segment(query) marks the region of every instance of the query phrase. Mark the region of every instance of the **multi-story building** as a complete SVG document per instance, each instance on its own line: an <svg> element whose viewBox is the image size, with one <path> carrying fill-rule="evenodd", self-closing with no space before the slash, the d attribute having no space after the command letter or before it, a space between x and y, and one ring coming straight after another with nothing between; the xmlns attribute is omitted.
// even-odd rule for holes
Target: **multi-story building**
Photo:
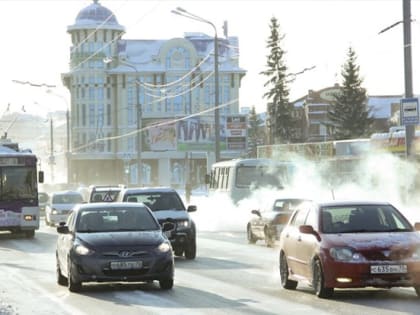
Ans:
<svg viewBox="0 0 420 315"><path fill-rule="evenodd" d="M215 160L215 104L219 104L220 160L239 156L246 151L246 140L244 136L230 138L226 122L239 116L239 91L241 80L246 71L239 67L238 38L226 36L218 39L218 77L216 82L215 75L214 38L201 33L188 33L182 38L147 40L123 40L125 29L110 10L95 1L79 12L73 25L69 26L67 31L71 36L70 71L61 75L71 95L71 151L68 155L69 182L89 184L98 183L125 183L131 185L184 185L187 179L196 182L203 178L209 165ZM219 100L215 102L215 88L218 84ZM229 139L236 144L229 146Z"/></svg>
<svg viewBox="0 0 420 315"><path fill-rule="evenodd" d="M328 111L334 99L334 95L338 93L340 88L338 84L317 91L309 90L307 95L293 102L295 111L299 112L301 117L307 117L301 120L302 124L300 125L302 140L296 142L320 142L333 140L326 127L325 123L329 122L328 115ZM383 132L388 130L392 124L392 117L399 112L400 102L402 95L380 95L378 96L368 95L366 107L370 109L374 122L372 128L374 132ZM395 120L394 125L400 122Z"/></svg>

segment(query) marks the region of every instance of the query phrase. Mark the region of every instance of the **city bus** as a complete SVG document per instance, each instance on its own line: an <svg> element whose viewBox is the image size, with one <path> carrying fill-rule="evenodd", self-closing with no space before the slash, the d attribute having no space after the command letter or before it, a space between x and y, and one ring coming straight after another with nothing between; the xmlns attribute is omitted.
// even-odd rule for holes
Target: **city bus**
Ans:
<svg viewBox="0 0 420 315"><path fill-rule="evenodd" d="M9 231L12 233L24 233L29 239L35 236L35 230L39 229L40 219L40 211L38 201L38 182L43 182L43 171L37 172L37 157L29 150L20 150L18 144L6 140L8 139L0 139L0 231Z"/></svg>
<svg viewBox="0 0 420 315"><path fill-rule="evenodd" d="M277 161L261 158L251 158L249 159L236 159L214 163L211 168L211 173L207 176L206 181L209 187L208 191L210 196L219 195L226 195L236 204L241 200L251 195L252 191L265 187L269 187L279 189L283 189L290 181L296 168L291 162L283 161Z"/></svg>

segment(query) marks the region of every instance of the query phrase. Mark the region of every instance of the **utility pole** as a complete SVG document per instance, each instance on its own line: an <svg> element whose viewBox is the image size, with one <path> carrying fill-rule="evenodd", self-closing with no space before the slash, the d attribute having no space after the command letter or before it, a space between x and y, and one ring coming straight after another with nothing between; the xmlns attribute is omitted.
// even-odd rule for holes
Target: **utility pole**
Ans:
<svg viewBox="0 0 420 315"><path fill-rule="evenodd" d="M413 98L412 68L411 39L411 0L403 0L403 26L404 48L404 64L405 86L405 98ZM415 136L415 125L407 124L405 127L405 132L406 154L406 158L409 159L413 156L412 150L412 146L413 140Z"/></svg>

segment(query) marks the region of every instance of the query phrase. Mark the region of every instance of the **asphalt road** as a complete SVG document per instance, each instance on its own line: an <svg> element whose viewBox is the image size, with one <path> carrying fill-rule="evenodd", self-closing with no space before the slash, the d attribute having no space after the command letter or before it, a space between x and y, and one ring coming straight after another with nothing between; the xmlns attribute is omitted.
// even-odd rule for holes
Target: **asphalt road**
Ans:
<svg viewBox="0 0 420 315"><path fill-rule="evenodd" d="M212 232L200 231L198 237L198 254L196 260L190 261L180 258L176 258L175 284L172 291L160 291L158 283L148 284L86 284L80 293L70 293L66 288L57 285L55 279L55 244L57 235L54 228L45 226L43 222L34 239L27 239L22 236L14 236L0 233L0 315L81 314L204 314L208 315L227 314L379 314L420 314L419 301L413 289L407 288L384 290L373 289L361 290L337 290L332 300L325 300L317 298L309 287L300 284L295 292L284 290L280 287L277 263L278 249L265 247L263 242L252 245L247 244L245 232Z"/></svg>

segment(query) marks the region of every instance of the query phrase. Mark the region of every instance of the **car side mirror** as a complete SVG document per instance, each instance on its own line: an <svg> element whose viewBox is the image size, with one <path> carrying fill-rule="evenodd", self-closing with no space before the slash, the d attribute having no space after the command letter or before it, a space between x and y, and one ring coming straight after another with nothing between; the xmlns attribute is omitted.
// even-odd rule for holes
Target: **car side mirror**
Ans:
<svg viewBox="0 0 420 315"><path fill-rule="evenodd" d="M210 176L211 175L207 174L205 176L205 184L210 184Z"/></svg>
<svg viewBox="0 0 420 315"><path fill-rule="evenodd" d="M64 225L61 225L57 227L57 232L60 234L68 234L69 232L68 226Z"/></svg>
<svg viewBox="0 0 420 315"><path fill-rule="evenodd" d="M38 182L40 183L44 183L44 173L43 171L39 171L38 174Z"/></svg>
<svg viewBox="0 0 420 315"><path fill-rule="evenodd" d="M260 217L261 217L261 214L259 210L252 210L251 213Z"/></svg>
<svg viewBox="0 0 420 315"><path fill-rule="evenodd" d="M302 225L298 227L300 228L299 229L300 233L306 234L310 234L314 235L317 239L319 242L321 239L319 233L314 230L313 226L309 225Z"/></svg>
<svg viewBox="0 0 420 315"><path fill-rule="evenodd" d="M187 212L193 212L197 211L197 206L195 205L189 205L187 209Z"/></svg>
<svg viewBox="0 0 420 315"><path fill-rule="evenodd" d="M164 222L162 227L162 231L166 232L167 231L174 230L175 228L175 224L171 222Z"/></svg>

